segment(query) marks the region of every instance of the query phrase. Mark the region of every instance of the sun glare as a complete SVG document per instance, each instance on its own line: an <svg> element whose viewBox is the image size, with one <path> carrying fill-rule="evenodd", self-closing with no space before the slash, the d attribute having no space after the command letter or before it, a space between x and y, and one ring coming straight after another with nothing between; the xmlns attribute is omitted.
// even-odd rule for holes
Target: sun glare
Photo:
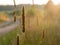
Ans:
<svg viewBox="0 0 60 45"><path fill-rule="evenodd" d="M13 5L13 0L0 0L0 5L9 5L7 4L12 5ZM16 4L24 4L22 3L27 4L32 4L32 0L16 0ZM34 0L34 4L42 5L43 4L48 4L46 3L50 0ZM55 5L59 4L60 0L52 0Z"/></svg>
<svg viewBox="0 0 60 45"><path fill-rule="evenodd" d="M60 0L52 0L56 6L57 5L60 3Z"/></svg>

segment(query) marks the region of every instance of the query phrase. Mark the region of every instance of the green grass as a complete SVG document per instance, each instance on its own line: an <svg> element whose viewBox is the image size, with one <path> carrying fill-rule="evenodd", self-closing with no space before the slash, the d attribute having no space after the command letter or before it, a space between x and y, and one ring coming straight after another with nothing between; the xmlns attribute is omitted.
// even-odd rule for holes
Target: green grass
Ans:
<svg viewBox="0 0 60 45"><path fill-rule="evenodd" d="M6 21L0 20L0 24L4 22Z"/></svg>
<svg viewBox="0 0 60 45"><path fill-rule="evenodd" d="M20 33L21 35L21 31L19 27L17 28L16 28L9 32L1 36L0 37L0 45L10 45L14 44L14 40L16 42L17 33L18 35Z"/></svg>

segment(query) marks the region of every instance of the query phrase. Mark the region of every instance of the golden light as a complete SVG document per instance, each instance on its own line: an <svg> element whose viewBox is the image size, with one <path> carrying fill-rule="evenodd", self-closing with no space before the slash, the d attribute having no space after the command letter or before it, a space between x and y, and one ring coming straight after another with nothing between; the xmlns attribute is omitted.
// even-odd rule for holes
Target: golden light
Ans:
<svg viewBox="0 0 60 45"><path fill-rule="evenodd" d="M0 5L13 5L13 0L0 0ZM32 4L32 0L16 0L16 4ZM41 4L45 4L50 0L34 0L34 4L43 5ZM52 0L55 5L57 5L60 1L60 0Z"/></svg>
<svg viewBox="0 0 60 45"><path fill-rule="evenodd" d="M58 5L60 1L60 0L52 0L55 5Z"/></svg>

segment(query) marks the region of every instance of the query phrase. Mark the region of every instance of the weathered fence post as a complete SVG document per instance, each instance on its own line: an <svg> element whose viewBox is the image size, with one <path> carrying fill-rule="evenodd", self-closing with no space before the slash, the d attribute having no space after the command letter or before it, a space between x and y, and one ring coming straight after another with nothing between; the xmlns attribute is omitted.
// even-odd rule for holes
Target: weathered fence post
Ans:
<svg viewBox="0 0 60 45"><path fill-rule="evenodd" d="M23 27L22 32L25 32L25 16L24 11L24 7L23 5L22 12L22 29Z"/></svg>

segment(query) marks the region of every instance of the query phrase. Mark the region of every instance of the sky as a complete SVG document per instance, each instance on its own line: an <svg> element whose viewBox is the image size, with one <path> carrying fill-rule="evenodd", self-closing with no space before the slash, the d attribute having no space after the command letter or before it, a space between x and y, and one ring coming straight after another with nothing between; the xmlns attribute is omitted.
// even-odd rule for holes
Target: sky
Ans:
<svg viewBox="0 0 60 45"><path fill-rule="evenodd" d="M32 4L32 0L15 0L17 5L20 4ZM13 0L0 0L0 5L13 5ZM34 0L34 4L38 4L39 5L43 4L47 4L48 0ZM60 0L52 0L55 5L59 4Z"/></svg>

